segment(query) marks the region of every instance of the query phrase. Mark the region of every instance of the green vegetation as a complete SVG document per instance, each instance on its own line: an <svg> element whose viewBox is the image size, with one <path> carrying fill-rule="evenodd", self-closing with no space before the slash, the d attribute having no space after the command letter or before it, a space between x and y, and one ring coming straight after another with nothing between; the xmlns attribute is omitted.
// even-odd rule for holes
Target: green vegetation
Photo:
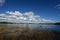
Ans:
<svg viewBox="0 0 60 40"><path fill-rule="evenodd" d="M27 28L29 27L24 28L20 27L0 27L0 40L55 40L55 35L52 31L42 30L34 30Z"/></svg>

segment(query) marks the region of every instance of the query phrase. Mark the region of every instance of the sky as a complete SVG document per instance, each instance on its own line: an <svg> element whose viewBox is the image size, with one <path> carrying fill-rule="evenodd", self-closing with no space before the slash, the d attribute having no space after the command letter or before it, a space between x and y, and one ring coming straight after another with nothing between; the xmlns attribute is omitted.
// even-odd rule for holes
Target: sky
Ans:
<svg viewBox="0 0 60 40"><path fill-rule="evenodd" d="M56 22L60 22L60 0L0 0L0 20L1 22L4 21L19 22L52 22L52 21Z"/></svg>

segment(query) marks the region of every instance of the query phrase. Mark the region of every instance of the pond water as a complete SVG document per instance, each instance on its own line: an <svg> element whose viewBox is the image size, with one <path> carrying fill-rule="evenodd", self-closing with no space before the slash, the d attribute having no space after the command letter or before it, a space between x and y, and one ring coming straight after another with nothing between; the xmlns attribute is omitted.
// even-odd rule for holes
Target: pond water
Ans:
<svg viewBox="0 0 60 40"><path fill-rule="evenodd" d="M50 30L59 31L60 33L60 25L56 25L50 24L46 25L48 24L0 24L0 26L5 27L28 27L32 29L34 29L41 30L39 29L44 30Z"/></svg>

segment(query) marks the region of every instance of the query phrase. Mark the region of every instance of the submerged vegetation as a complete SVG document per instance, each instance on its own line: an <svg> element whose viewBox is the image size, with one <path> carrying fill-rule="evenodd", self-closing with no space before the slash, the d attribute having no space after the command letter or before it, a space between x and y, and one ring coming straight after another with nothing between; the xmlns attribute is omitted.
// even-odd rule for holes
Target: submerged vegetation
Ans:
<svg viewBox="0 0 60 40"><path fill-rule="evenodd" d="M52 31L42 30L34 30L27 28L29 27L24 28L20 27L0 27L0 40L55 40L55 35Z"/></svg>

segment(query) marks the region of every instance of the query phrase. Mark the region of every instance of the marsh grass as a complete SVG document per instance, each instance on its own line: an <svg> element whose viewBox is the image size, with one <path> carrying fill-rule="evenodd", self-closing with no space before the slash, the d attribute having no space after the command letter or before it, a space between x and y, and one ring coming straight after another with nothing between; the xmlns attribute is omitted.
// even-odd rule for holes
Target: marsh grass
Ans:
<svg viewBox="0 0 60 40"><path fill-rule="evenodd" d="M52 31L42 30L34 30L27 28L29 27L24 28L18 27L0 27L0 40L55 40L55 35Z"/></svg>

